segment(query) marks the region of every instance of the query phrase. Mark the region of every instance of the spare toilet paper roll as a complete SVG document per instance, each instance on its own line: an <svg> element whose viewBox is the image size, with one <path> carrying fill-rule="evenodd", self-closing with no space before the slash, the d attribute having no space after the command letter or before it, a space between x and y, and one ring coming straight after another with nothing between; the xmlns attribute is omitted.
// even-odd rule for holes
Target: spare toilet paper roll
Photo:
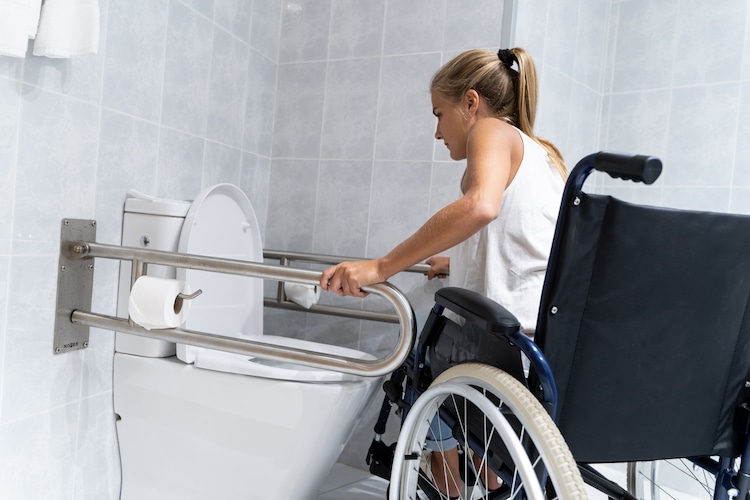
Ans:
<svg viewBox="0 0 750 500"><path fill-rule="evenodd" d="M317 303L321 295L320 288L317 286L300 284L298 283L284 282L284 292L287 298L293 302L309 310L311 306Z"/></svg>
<svg viewBox="0 0 750 500"><path fill-rule="evenodd" d="M147 330L163 328L176 328L184 322L190 307L190 301L186 301L179 297L178 294L191 294L190 287L184 281L150 276L141 276L134 284L130 294L128 311L133 321Z"/></svg>

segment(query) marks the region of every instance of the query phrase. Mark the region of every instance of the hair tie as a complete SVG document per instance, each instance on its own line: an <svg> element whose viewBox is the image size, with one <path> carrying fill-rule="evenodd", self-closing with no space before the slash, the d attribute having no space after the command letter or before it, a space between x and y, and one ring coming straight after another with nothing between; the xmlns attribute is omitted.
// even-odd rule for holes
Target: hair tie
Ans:
<svg viewBox="0 0 750 500"><path fill-rule="evenodd" d="M500 61L506 68L511 69L514 62L518 62L517 58L510 49L500 49L497 54Z"/></svg>

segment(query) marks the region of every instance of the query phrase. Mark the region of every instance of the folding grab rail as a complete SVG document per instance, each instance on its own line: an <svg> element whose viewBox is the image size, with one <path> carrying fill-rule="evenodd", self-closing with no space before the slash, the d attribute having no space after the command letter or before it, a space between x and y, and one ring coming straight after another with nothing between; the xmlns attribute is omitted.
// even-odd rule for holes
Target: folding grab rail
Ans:
<svg viewBox="0 0 750 500"><path fill-rule="evenodd" d="M396 312L396 316L352 310L352 317L400 323L400 335L394 348L383 359L365 360L270 344L244 338L227 337L210 333L176 328L146 330L131 320L90 312L93 292L94 258L100 258L132 261L131 287L144 272L145 266L151 264L286 281L310 285L319 283L321 272L252 262L96 243L96 220L64 219L62 223L58 276L56 312L53 351L58 354L88 347L90 326L98 328L257 357L289 362L306 366L356 375L377 377L390 373L403 364L411 350L416 328L413 310L405 296L391 284L383 283L364 287L363 291L381 296L390 302Z"/></svg>
<svg viewBox="0 0 750 500"><path fill-rule="evenodd" d="M264 297L264 305L273 308L299 311L373 321L392 323L399 323L398 315L366 310L353 309L345 307L320 304L315 304L308 308L304 308L289 300L286 296L282 281L278 286L276 297ZM288 266L293 262L298 262L331 265L346 261L361 261L366 259L355 257L349 257L321 254L264 249L263 254L265 259L278 261L283 266ZM418 264L402 271L408 273L425 274L430 270L430 266L425 264Z"/></svg>

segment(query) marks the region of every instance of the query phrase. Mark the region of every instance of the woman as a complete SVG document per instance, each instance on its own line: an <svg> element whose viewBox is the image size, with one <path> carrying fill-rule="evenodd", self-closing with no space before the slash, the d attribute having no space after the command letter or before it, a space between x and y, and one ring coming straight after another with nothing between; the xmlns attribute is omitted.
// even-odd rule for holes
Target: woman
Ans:
<svg viewBox="0 0 750 500"><path fill-rule="evenodd" d="M499 51L473 50L461 54L446 64L434 75L430 86L433 111L438 120L435 138L444 142L453 160L466 160L459 199L440 210L412 235L383 257L367 261L342 263L324 270L320 283L321 289L343 295L365 297L362 287L387 280L391 276L426 259L431 268L427 278L450 276L450 284L481 293L498 302L516 315L525 333L533 337L542 286L567 169L555 145L533 134L538 92L536 70L532 59L524 49L514 48ZM434 452L431 459L432 472L442 491L453 497L458 495L460 480L446 479L457 460L455 450L442 454ZM485 486L492 490L499 486L497 477L485 477ZM451 257L435 256L451 248Z"/></svg>

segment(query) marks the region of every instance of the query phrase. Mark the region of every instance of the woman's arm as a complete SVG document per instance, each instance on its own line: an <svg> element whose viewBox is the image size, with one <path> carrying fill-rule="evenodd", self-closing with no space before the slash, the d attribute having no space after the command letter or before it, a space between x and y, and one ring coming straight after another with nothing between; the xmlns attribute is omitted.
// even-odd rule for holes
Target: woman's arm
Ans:
<svg viewBox="0 0 750 500"><path fill-rule="evenodd" d="M366 261L342 263L324 270L319 286L324 290L331 290L340 295L366 296L361 290L362 286L382 282L401 271L450 248L467 239L496 218L499 212L503 193L507 185L511 169L511 153L514 146L513 136L506 132L506 128L510 129L519 142L521 138L512 127L496 119L480 119L473 126L467 139L467 168L463 183L463 196L434 214L422 227L383 257Z"/></svg>

